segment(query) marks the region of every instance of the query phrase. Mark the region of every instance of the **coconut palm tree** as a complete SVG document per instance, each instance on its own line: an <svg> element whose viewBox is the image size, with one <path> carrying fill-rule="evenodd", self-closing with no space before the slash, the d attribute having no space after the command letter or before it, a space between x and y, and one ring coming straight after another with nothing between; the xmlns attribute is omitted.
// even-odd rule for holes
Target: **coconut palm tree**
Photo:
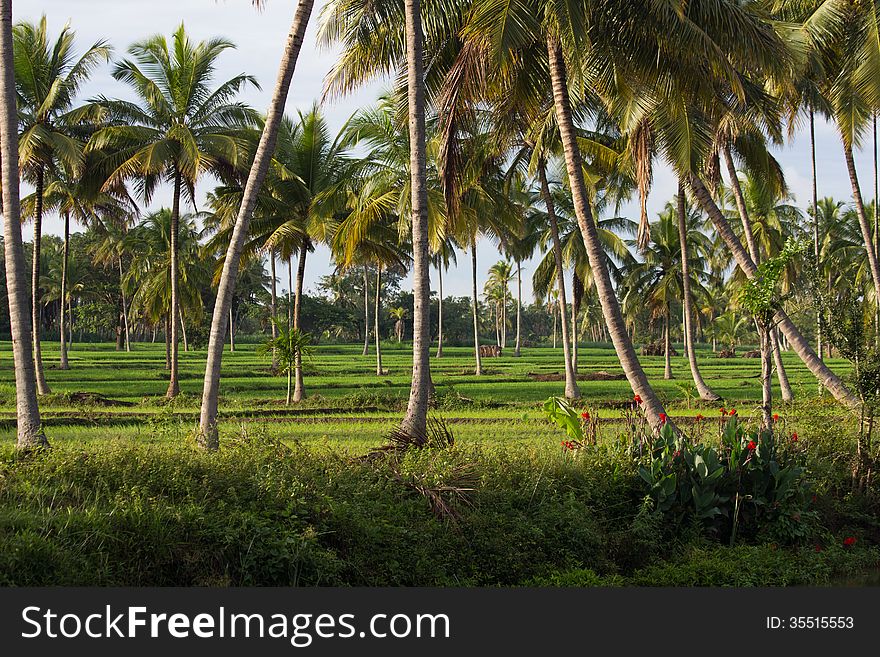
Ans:
<svg viewBox="0 0 880 657"><path fill-rule="evenodd" d="M688 212L688 206L683 185L680 180L676 202L675 213L677 218L679 242L679 261L681 265L682 297L684 320L684 337L685 347L694 384L701 399L714 402L720 398L704 380L699 370L694 343L693 323L694 319L690 264L692 255L699 258L699 251L709 251L709 240L703 233L696 230L698 224L702 222L702 218L692 211ZM688 248L689 242L695 247Z"/></svg>
<svg viewBox="0 0 880 657"><path fill-rule="evenodd" d="M506 349L507 333L507 312L509 288L514 276L513 269L510 263L506 261L500 261L490 267L488 279L486 283L486 288L498 292L500 313L498 317L499 337L499 346Z"/></svg>
<svg viewBox="0 0 880 657"><path fill-rule="evenodd" d="M398 343L402 343L405 327L404 320L407 315L407 311L405 307L398 306L392 308L388 311L391 318L395 320L394 328Z"/></svg>
<svg viewBox="0 0 880 657"><path fill-rule="evenodd" d="M110 56L110 49L104 41L98 41L77 58L74 51L75 34L68 25L64 27L54 42L50 43L45 15L37 24L22 22L15 25L13 31L15 73L19 113L19 164L25 177L34 184L36 202L33 208L34 231L32 269L32 322L36 381L39 394L48 394L49 388L44 377L40 340L39 302L40 292L40 253L46 176L59 169L78 175L83 165L83 139L88 137L87 127L83 126L81 109L74 107L76 96L95 68Z"/></svg>
<svg viewBox="0 0 880 657"><path fill-rule="evenodd" d="M246 129L257 123L257 113L233 98L248 85L258 86L253 76L240 74L212 89L211 84L220 54L235 46L227 40L217 38L193 44L182 23L172 36L171 44L160 34L131 45L128 51L131 58L116 62L112 73L114 78L128 84L139 102L98 98L93 109L108 125L99 129L91 138L90 147L107 153L103 166L109 171L107 186L113 186L124 180L136 180L139 192L148 204L159 182L171 183L173 190L171 216L171 308L170 312L171 368L167 397L172 398L179 393L178 364L178 341L180 305L177 230L184 195L194 204L196 184L205 172L235 169L245 163Z"/></svg>
<svg viewBox="0 0 880 657"><path fill-rule="evenodd" d="M4 245L6 284L9 307L16 391L16 449L29 450L49 446L41 422L35 379L35 368L31 341L32 329L28 312L26 269L21 233L19 194L18 121L16 104L17 98L14 64L11 0L0 0L0 88L0 146L2 173L2 208L4 231L3 239Z"/></svg>
<svg viewBox="0 0 880 657"><path fill-rule="evenodd" d="M200 291L209 286L212 274L210 260L199 241L200 235L192 215L184 214L174 220L172 210L162 209L146 215L124 238L128 251L133 255L130 266L123 276L123 284L131 300L131 305L149 323L154 326L164 322L166 345L166 369L171 370L173 366L173 325L177 319L183 324L186 319L198 320L205 307ZM179 305L175 308L172 299L172 263L175 247L179 263L178 284ZM176 228L177 237L171 236Z"/></svg>

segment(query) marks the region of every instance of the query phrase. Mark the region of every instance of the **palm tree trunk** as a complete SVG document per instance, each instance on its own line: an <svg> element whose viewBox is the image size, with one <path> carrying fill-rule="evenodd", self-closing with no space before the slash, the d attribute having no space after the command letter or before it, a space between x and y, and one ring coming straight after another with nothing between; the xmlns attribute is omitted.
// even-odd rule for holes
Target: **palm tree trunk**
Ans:
<svg viewBox="0 0 880 657"><path fill-rule="evenodd" d="M120 291L122 302L123 321L125 334L125 346L126 352L131 352L130 339L130 332L128 308L124 286L122 282L123 274L122 258L120 254L118 261L120 276Z"/></svg>
<svg viewBox="0 0 880 657"><path fill-rule="evenodd" d="M271 284L270 291L271 295L270 306L271 328L271 336L273 341L278 338L277 315L277 277L275 252L273 248L269 253L270 257L270 266ZM278 369L278 361L277 350L273 348L272 355L272 372L275 373Z"/></svg>
<svg viewBox="0 0 880 657"><path fill-rule="evenodd" d="M400 429L411 436L424 436L427 429L427 417L431 387L429 355L430 343L430 294L427 183L423 34L421 20L421 0L404 0L405 16L410 157L413 264L413 373L408 406Z"/></svg>
<svg viewBox="0 0 880 657"><path fill-rule="evenodd" d="M748 248L749 254L752 260L756 265L760 263L760 253L755 239L739 179L736 172L729 145L725 145L723 150L731 186L736 202ZM774 333L770 332L770 340L783 400L788 401L793 400L793 393L779 351L779 347Z"/></svg>
<svg viewBox="0 0 880 657"><path fill-rule="evenodd" d="M762 408L761 406L762 424L762 429L769 430L772 426L772 390L771 383L772 379L771 362L771 338L771 334L767 327L759 324L758 329L760 341L761 357Z"/></svg>
<svg viewBox="0 0 880 657"><path fill-rule="evenodd" d="M730 186L735 199L749 253L753 261L756 265L760 263L760 253L757 246L750 221L746 204L729 145L726 144L723 149L724 157L730 181Z"/></svg>
<svg viewBox="0 0 880 657"><path fill-rule="evenodd" d="M496 301L494 304L494 318L496 338L496 346L500 347L501 345L500 317L499 303Z"/></svg>
<svg viewBox="0 0 880 657"><path fill-rule="evenodd" d="M165 349L165 359L166 363L165 368L167 372L171 369L171 337L170 324L168 314L166 314L164 318L164 327Z"/></svg>
<svg viewBox="0 0 880 657"><path fill-rule="evenodd" d="M380 322L381 282L381 277L382 265L380 261L377 266L375 301L374 322L374 335L376 351L376 372L377 376L382 376L383 372L381 350Z"/></svg>
<svg viewBox="0 0 880 657"><path fill-rule="evenodd" d="M442 261L438 267L438 345L435 357L438 358L442 357L443 353L443 271Z"/></svg>
<svg viewBox="0 0 880 657"><path fill-rule="evenodd" d="M37 391L40 396L51 392L45 378L41 349L41 338L40 267L44 183L44 170L42 165L38 168L35 189L36 206L34 220L32 262L32 283L31 287L32 331L33 350ZM64 303L62 299L61 307L63 313Z"/></svg>
<svg viewBox="0 0 880 657"><path fill-rule="evenodd" d="M572 320L570 334L571 332L571 356L572 370L576 380L578 372L578 317L583 296L584 286L577 274L577 272L574 268L572 271Z"/></svg>
<svg viewBox="0 0 880 657"><path fill-rule="evenodd" d="M288 366L287 373L286 399L285 403L288 407L291 403L292 376L292 370Z"/></svg>
<svg viewBox="0 0 880 657"><path fill-rule="evenodd" d="M517 260L517 297L516 320L516 338L514 354L515 357L519 357L521 352L521 325L522 313L521 309L522 305L522 272L521 261Z"/></svg>
<svg viewBox="0 0 880 657"><path fill-rule="evenodd" d="M817 182L816 154L814 112L811 105L809 111L809 122L812 175L812 197L813 219L813 239L814 255L816 267L820 267L820 250L819 227L818 199ZM821 360L823 356L823 343L821 325L820 319L817 312L816 325L817 346L816 351L819 359ZM819 385L820 393L823 387Z"/></svg>
<svg viewBox="0 0 880 657"><path fill-rule="evenodd" d="M570 104L565 65L561 47L551 33L547 36L547 45L556 116L565 157L575 210L593 274L598 296L609 332L621 365L634 393L642 399L642 407L649 422L655 429L661 426L660 414L665 412L661 402L648 382L629 337L618 300L611 282L589 203L583 173L582 162Z"/></svg>
<svg viewBox="0 0 880 657"><path fill-rule="evenodd" d="M229 332L230 350L231 354L235 352L234 331L234 322L233 307L230 303L229 312Z"/></svg>
<svg viewBox="0 0 880 657"><path fill-rule="evenodd" d="M569 399L575 399L581 396L573 366L568 324L566 293L561 243L559 236L558 223L555 213L555 205L552 198L546 173L546 163L542 158L538 163L538 171L541 188L542 199L546 209L551 232L553 253L556 270L556 280L559 293L559 312L561 320L564 365L565 371L565 396ZM554 318L554 348L556 345L556 327Z"/></svg>
<svg viewBox="0 0 880 657"><path fill-rule="evenodd" d="M2 205L6 284L10 318L16 397L16 449L29 450L49 446L42 429L35 380L35 368L32 350L32 329L28 315L28 293L26 265L21 234L18 158L18 121L13 61L11 0L0 0L0 88L0 160L2 171Z"/></svg>
<svg viewBox="0 0 880 657"><path fill-rule="evenodd" d="M880 265L878 265L877 253L875 249L869 221L867 217L856 169L851 145L844 144L844 153L852 189L855 208L857 213L874 286L875 298L880 300Z"/></svg>
<svg viewBox="0 0 880 657"><path fill-rule="evenodd" d="M369 281L367 265L364 265L363 270L364 298L364 318L365 322L364 327L364 345L362 355L367 357L369 346L370 325L369 314Z"/></svg>
<svg viewBox="0 0 880 657"><path fill-rule="evenodd" d="M783 402L793 402L794 396L782 358L778 329L774 328L770 331L769 338L771 345L774 363L776 367L777 375L780 387L781 398Z"/></svg>
<svg viewBox="0 0 880 657"><path fill-rule="evenodd" d="M664 379L669 380L674 379L671 365L670 342L670 309L667 303L666 311L664 315Z"/></svg>
<svg viewBox="0 0 880 657"><path fill-rule="evenodd" d="M223 267L213 314L210 334L200 417L199 440L203 447L214 450L219 447L217 420L219 386L228 308L231 304L240 262L241 253L249 231L249 224L263 182L275 149L279 125L283 116L289 87L313 7L313 0L299 0L280 63L278 76L256 153L250 170Z"/></svg>
<svg viewBox="0 0 880 657"><path fill-rule="evenodd" d="M477 261L476 240L472 239L471 244L472 266L472 309L474 336L474 340L475 360L476 364L475 373L478 376L482 375L482 365L480 351L480 340L478 310L478 295L477 276L478 268Z"/></svg>
<svg viewBox="0 0 880 657"><path fill-rule="evenodd" d="M878 224L878 193L880 185L880 180L878 180L878 155L877 132L877 116L875 111L872 115L873 149L874 194L873 213L873 243L875 254L880 254L880 234ZM880 297L875 297L875 347L880 345Z"/></svg>
<svg viewBox="0 0 880 657"><path fill-rule="evenodd" d="M170 251L171 304L170 311L170 372L169 385L165 396L170 399L180 393L178 374L178 326L179 302L179 234L180 202L182 182L181 172L175 170L174 179L174 191L171 220Z"/></svg>
<svg viewBox="0 0 880 657"><path fill-rule="evenodd" d="M293 305L294 307L293 298L293 260L292 255L288 259L287 265L288 273L288 295L287 293L288 300L287 325L289 331L293 326Z"/></svg>
<svg viewBox="0 0 880 657"><path fill-rule="evenodd" d="M684 187L680 179L679 182L677 208L682 277L684 328L684 337L685 347L692 376L695 386L701 399L707 401L716 401L721 398L707 385L699 370L693 339L690 280L687 241L686 209L685 204Z"/></svg>
<svg viewBox="0 0 880 657"><path fill-rule="evenodd" d="M180 330L182 342L183 344L184 352L188 352L188 342L183 312L181 307L178 314L180 325Z"/></svg>
<svg viewBox="0 0 880 657"><path fill-rule="evenodd" d="M299 330L301 326L301 317L302 299L305 269L308 250L310 243L309 239L305 237L300 246L296 283L296 292L293 315L293 328ZM293 397L293 402L298 402L303 400L305 396L301 350L298 347L295 352L295 385Z"/></svg>
<svg viewBox="0 0 880 657"><path fill-rule="evenodd" d="M67 349L68 349L65 327L66 324L64 308L67 295L67 285L69 254L70 224L70 219L69 212L64 212L64 236L62 260L61 301L61 311L59 316L60 334L60 360L59 369L64 370L69 370L69 365Z"/></svg>
<svg viewBox="0 0 880 657"><path fill-rule="evenodd" d="M559 304L554 302L553 307L553 349L555 350L557 346L557 339L559 308Z"/></svg>
<svg viewBox="0 0 880 657"><path fill-rule="evenodd" d="M773 320L788 340L792 347L807 367L836 399L853 408L858 408L858 400L836 375L818 358L812 348L783 310L777 310ZM734 233L700 178L692 172L686 175L687 185L694 197L712 221L717 231L731 252L738 265L748 278L753 278L757 270L756 266Z"/></svg>

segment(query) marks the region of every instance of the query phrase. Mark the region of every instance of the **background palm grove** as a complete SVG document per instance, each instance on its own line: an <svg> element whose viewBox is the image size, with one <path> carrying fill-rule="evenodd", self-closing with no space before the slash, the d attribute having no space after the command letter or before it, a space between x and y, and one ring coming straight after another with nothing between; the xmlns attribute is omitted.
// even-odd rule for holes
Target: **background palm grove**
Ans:
<svg viewBox="0 0 880 657"><path fill-rule="evenodd" d="M0 290L0 582L7 584L708 585L876 583L880 569L875 411L880 401L880 285L876 116L880 106L880 4L866 0L556 0L332 0L320 8L298 1L266 113L242 99L266 79L217 73L235 40L192 38L183 22L119 50L108 40L81 44L74 23L53 32L45 20L12 22L12 0L0 0L3 276ZM315 104L291 113L284 109L310 21L338 57ZM816 122L834 125L852 196L825 198L816 168ZM810 142L812 197L795 202L774 149L806 133ZM387 89L335 130L325 114L330 103L378 79ZM109 65L115 92L89 97L82 89ZM452 268L468 271L469 296L443 295ZM328 249L333 266L307 294L306 275ZM673 173L677 188L651 188L657 166ZM63 236L42 233L48 216L60 218ZM872 153L872 170L856 170L859 149ZM648 194L665 201L660 213L648 213ZM498 249L491 261L477 255L488 240ZM216 6L218 30L232 31Z"/></svg>

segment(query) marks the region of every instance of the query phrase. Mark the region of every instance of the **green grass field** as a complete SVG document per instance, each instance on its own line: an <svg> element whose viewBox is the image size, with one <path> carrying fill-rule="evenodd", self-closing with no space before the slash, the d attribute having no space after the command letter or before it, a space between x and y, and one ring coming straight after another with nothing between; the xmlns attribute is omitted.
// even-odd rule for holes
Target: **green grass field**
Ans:
<svg viewBox="0 0 880 657"><path fill-rule="evenodd" d="M268 359L249 344L225 354L221 409L221 451L209 454L193 447L205 351L181 353L182 395L170 404L163 398L167 385L163 344L136 344L132 353L117 352L112 344L74 345L70 371L57 371L57 346L44 344L47 378L54 393L41 399L41 412L52 450L22 457L14 452L15 395L10 344L0 347L0 585L374 585L729 586L876 583L880 567L880 516L876 481L864 495L851 495L850 470L855 447L855 423L827 394L820 399L815 381L793 354L784 354L798 402L776 407L784 419L776 428L788 457L804 464L806 474L795 499L760 524L747 510L736 546L721 532L653 508L638 469L649 453L634 445L621 416L632 395L611 347L595 346L580 349L582 405L601 418L602 441L572 454L559 445L565 434L542 414L541 402L562 392L560 349L526 348L520 358L485 359L485 376L474 377L469 348L448 348L443 358L431 360L436 393L432 415L444 419L456 438L454 447L364 456L387 440L403 414L410 380L410 346L389 344L383 355L388 374L376 377L374 355L363 357L359 346L317 346L306 376L307 400L291 407L284 406L285 377L270 374ZM675 381L663 381L663 358L641 359L672 415L698 439L719 443L717 406L689 400L690 376L684 357L674 360ZM748 425L754 426L760 392L757 359L719 359L706 349L699 354L704 376ZM434 493L455 509L454 519L437 512ZM696 428L687 421L700 411L714 420ZM846 363L833 360L834 369L844 374ZM790 442L795 429L803 439Z"/></svg>
<svg viewBox="0 0 880 657"><path fill-rule="evenodd" d="M270 374L268 360L250 343L224 354L221 409L224 433L240 433L243 423L277 437L344 445L375 444L394 426L409 392L411 349L410 345L385 344L382 363L388 374L376 376L374 355L362 356L361 346L319 345L307 366L306 389L309 397L302 405L284 406L285 377ZM186 436L196 421L204 367L205 351L181 352L181 398L170 406L162 402L167 385L163 344L135 344L131 353L116 351L113 344L75 344L70 354L71 370L59 371L57 345L46 342L43 347L46 375L54 394L42 402L43 419L52 441L85 441L136 438L143 442ZM458 439L488 442L530 441L546 433L547 424L540 411L540 402L563 391L561 376L561 348L524 348L521 357L484 358L484 376L474 376L472 350L465 347L448 347L441 359L432 358L432 374L440 404L433 413L449 421ZM608 345L590 345L579 349L579 372L583 403L610 420L621 413L615 406L632 396L614 352ZM698 353L703 375L728 405L737 405L744 417L754 412L760 395L759 360L747 358L721 359L706 348ZM642 357L649 379L677 416L692 415L706 410L699 402L687 399L693 392L686 358L673 358L674 380L664 381L662 357ZM0 441L11 441L14 434L14 396L11 345L0 343ZM783 355L797 399L809 402L818 395L815 380L793 352ZM830 361L836 372L846 372L846 361ZM123 403L111 406L107 400Z"/></svg>

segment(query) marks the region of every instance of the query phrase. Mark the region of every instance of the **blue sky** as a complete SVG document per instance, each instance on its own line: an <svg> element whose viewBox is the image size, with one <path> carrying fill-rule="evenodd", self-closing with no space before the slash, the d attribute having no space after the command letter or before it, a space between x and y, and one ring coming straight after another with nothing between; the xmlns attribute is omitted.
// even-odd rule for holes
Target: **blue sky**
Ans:
<svg viewBox="0 0 880 657"><path fill-rule="evenodd" d="M239 47L222 55L216 79L223 80L242 72L255 75L263 90L249 89L242 97L260 112L265 111L275 79L279 57L296 5L293 0L269 0L263 12L254 10L249 0L60 0L15 0L13 4L14 19L35 21L46 13L53 36L68 20L77 34L80 49L100 39L108 39L118 57L132 42L157 33L170 34L182 20L192 38L199 39L221 36L231 39ZM318 0L293 80L287 105L289 114L308 107L321 95L324 78L335 60L335 51L316 47L315 34L322 1ZM827 195L849 202L851 193L840 143L832 126L820 121L816 127L820 197ZM810 166L808 134L803 128L787 145L776 152L798 205L805 209L810 199ZM383 80L352 95L325 103L324 111L332 128L336 130L356 109L370 104L384 85ZM668 168L658 163L648 207L652 219L677 189L677 183ZM463 296L470 294L470 258L459 256L459 265L444 278L444 295ZM111 78L108 67L96 73L84 92L84 97L102 94L112 97L126 97L125 87ZM868 148L855 154L865 200L873 197L873 177L870 148L867 142ZM319 248L307 267L306 290L313 289L318 278L331 271L327 249ZM485 241L478 248L481 288L489 266L500 258L496 246ZM524 296L531 300L531 287L527 282L534 268L531 262L524 266ZM61 226L56 217L48 217L45 224L46 233L59 234ZM154 205L169 204L170 189L157 194ZM635 203L628 203L622 212L635 220L639 216ZM283 288L287 279L286 269L278 272ZM211 183L206 181L200 190L202 194L209 190ZM26 225L23 238L30 239L30 229Z"/></svg>

